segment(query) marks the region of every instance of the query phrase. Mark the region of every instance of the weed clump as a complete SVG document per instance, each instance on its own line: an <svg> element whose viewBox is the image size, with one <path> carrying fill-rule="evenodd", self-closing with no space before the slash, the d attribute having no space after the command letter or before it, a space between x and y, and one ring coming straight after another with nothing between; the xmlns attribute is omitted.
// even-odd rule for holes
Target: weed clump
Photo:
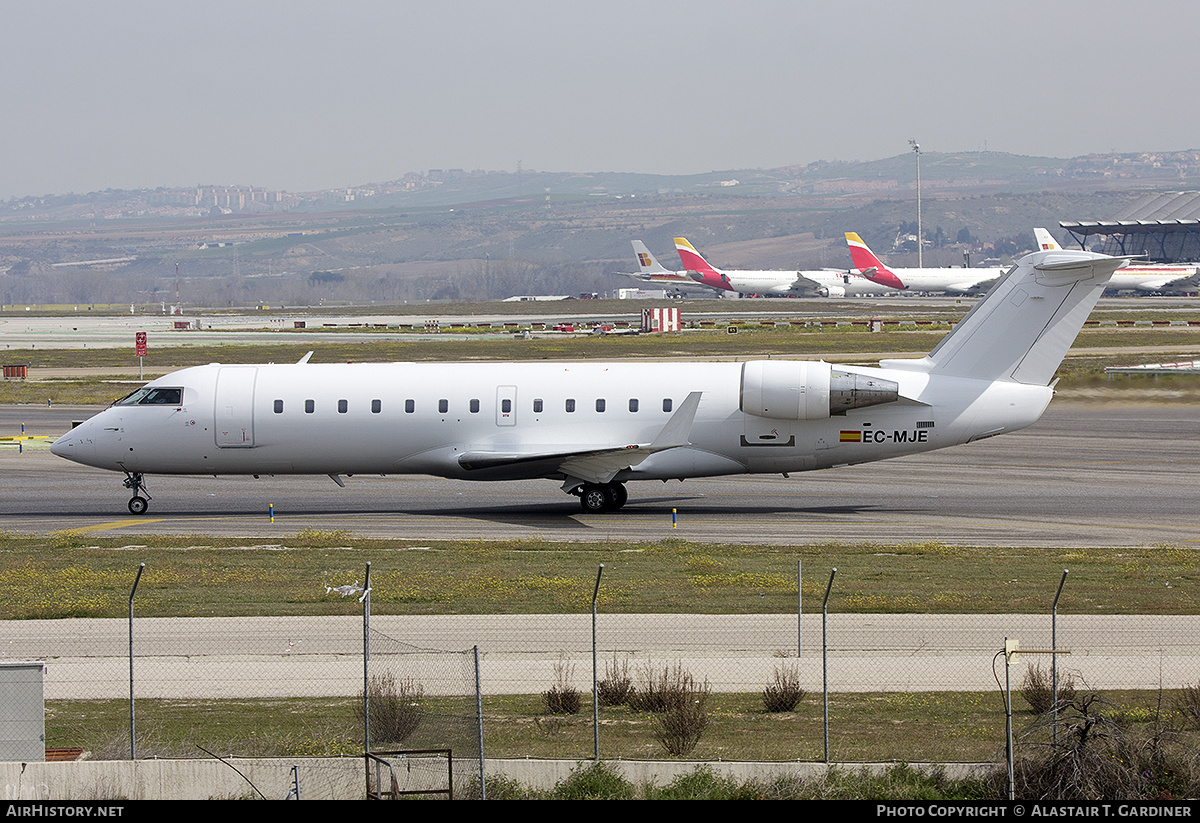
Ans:
<svg viewBox="0 0 1200 823"><path fill-rule="evenodd" d="M708 724L707 702L712 690L707 681L699 685L690 673L678 663L672 668L664 667L659 673L648 665L643 672L643 685L633 692L629 707L635 710L652 712L657 722L656 737L669 754L681 757L690 754L695 748Z"/></svg>
<svg viewBox="0 0 1200 823"><path fill-rule="evenodd" d="M770 713L792 712L807 693L799 686L799 673L793 665L786 665L782 667L776 667L773 682L764 688L763 693L764 710Z"/></svg>
<svg viewBox="0 0 1200 823"><path fill-rule="evenodd" d="M555 665L555 684L547 691L543 693L543 701L547 712L552 715L574 715L580 712L582 704L582 698L580 692L573 684L574 664L564 659L560 659Z"/></svg>
<svg viewBox="0 0 1200 823"><path fill-rule="evenodd" d="M369 727L372 744L395 744L403 742L420 726L423 718L423 687L409 677L398 681L390 671L380 674L372 674L369 679L366 698L361 691L356 706L357 721L361 724L364 717L364 706L369 706Z"/></svg>
<svg viewBox="0 0 1200 823"><path fill-rule="evenodd" d="M633 697L634 689L633 682L629 672L629 664L628 659L618 660L614 652L613 661L605 663L605 669L604 676L597 683L598 702L602 706L618 706L628 704Z"/></svg>
<svg viewBox="0 0 1200 823"><path fill-rule="evenodd" d="M1027 671L1020 690L1023 697L1036 714L1044 714L1052 710L1056 704L1070 704L1076 698L1076 689L1073 677L1069 675L1059 681L1057 699L1054 693L1054 687L1050 673L1045 670L1039 665L1031 665Z"/></svg>

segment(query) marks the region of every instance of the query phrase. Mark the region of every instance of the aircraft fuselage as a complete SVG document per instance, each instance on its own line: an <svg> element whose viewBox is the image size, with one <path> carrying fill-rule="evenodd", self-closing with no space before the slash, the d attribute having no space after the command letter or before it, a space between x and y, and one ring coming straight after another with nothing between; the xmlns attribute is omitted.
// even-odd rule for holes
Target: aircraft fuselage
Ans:
<svg viewBox="0 0 1200 823"><path fill-rule="evenodd" d="M175 372L149 383L148 388L180 389L177 403L117 403L57 440L53 453L87 465L135 474L426 474L456 478L495 480L564 476L556 465L536 457L651 443L691 392L700 392L700 402L685 445L657 452L616 474L617 481L809 470L922 452L1029 425L1039 417L1053 393L1047 387L943 377L894 369L836 367L841 372L895 382L899 399L838 414L765 411L773 416L746 413L746 363L598 363L569 363L208 365ZM515 459L477 467L467 455L515 455Z"/></svg>

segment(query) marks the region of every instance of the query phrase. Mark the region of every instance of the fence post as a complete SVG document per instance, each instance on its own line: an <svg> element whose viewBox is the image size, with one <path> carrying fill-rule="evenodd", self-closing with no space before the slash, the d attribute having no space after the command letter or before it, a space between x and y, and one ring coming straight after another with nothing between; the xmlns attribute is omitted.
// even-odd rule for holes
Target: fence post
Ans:
<svg viewBox="0 0 1200 823"><path fill-rule="evenodd" d="M134 663L133 640L133 602L137 587L145 567L145 563L141 563L138 568L137 574L130 593L128 603L128 634L129 656L129 706L130 728L130 757L131 761L136 759L135 739L134 676L133 667Z"/></svg>
<svg viewBox="0 0 1200 823"><path fill-rule="evenodd" d="M1053 743L1057 748L1058 740L1058 685L1057 662L1058 656L1057 651L1057 612L1058 604L1066 579L1069 570L1064 569L1052 607L1052 642L1051 646L1053 711Z"/></svg>
<svg viewBox="0 0 1200 823"><path fill-rule="evenodd" d="M802 561L798 559L797 564L797 656L798 660L802 655L802 612L801 595L802 573Z"/></svg>
<svg viewBox="0 0 1200 823"><path fill-rule="evenodd" d="M599 742L598 731L599 727L598 710L598 666L597 643L597 609L598 591L604 566L600 564L598 570L592 600L592 642L593 676L592 690L593 702L594 752L594 760L599 762Z"/></svg>
<svg viewBox="0 0 1200 823"><path fill-rule="evenodd" d="M366 797L371 797L371 783L370 772L371 762L369 758L370 750L369 677L370 636L369 622L370 608L370 592L371 588L370 573L371 564L369 560L366 564L364 590L362 601L363 607L363 706L364 728L364 755L366 790ZM376 785L378 786L379 767L376 763L377 775Z"/></svg>
<svg viewBox="0 0 1200 823"><path fill-rule="evenodd" d="M827 640L827 605L834 577L837 571L835 566L831 571L823 601L822 608L823 621L822 626L823 680L824 715L824 762L829 763L829 700L827 654L828 647Z"/></svg>
<svg viewBox="0 0 1200 823"><path fill-rule="evenodd" d="M478 745L479 749L479 766L481 799L486 800L486 785L484 739L482 699L479 648L476 644L473 649L475 676Z"/></svg>

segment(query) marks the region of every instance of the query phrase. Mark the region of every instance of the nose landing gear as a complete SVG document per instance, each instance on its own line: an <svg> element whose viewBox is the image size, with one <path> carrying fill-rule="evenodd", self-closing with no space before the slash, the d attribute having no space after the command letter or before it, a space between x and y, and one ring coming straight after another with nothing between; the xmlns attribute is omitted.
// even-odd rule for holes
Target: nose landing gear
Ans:
<svg viewBox="0 0 1200 823"><path fill-rule="evenodd" d="M143 474L139 472L127 472L123 485L134 493L128 504L128 508L131 513L137 515L144 514L148 508L149 495L144 482Z"/></svg>

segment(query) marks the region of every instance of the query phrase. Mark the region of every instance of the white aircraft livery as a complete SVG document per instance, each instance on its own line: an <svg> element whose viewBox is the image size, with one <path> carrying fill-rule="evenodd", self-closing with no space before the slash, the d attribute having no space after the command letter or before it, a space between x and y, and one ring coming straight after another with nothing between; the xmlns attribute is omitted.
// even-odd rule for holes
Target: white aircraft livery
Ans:
<svg viewBox="0 0 1200 823"><path fill-rule="evenodd" d="M147 511L147 474L327 474L340 486L344 474L420 474L489 481L542 478L560 481L564 491L578 495L585 512L617 510L626 503L626 482L753 473L787 473L860 463L938 449L1020 429L1038 420L1054 394L1050 381L1112 274L1127 260L1072 249L1034 252L1018 261L925 358L881 361L878 367L840 366L821 361L760 360L738 363L591 362L322 364L239 365L190 367L158 378L65 434L51 446L54 454L80 463L125 473L131 513Z"/></svg>
<svg viewBox="0 0 1200 823"><path fill-rule="evenodd" d="M764 271L722 270L714 267L684 238L678 236L675 240L676 249L688 275L698 283L717 290L750 294L771 294L775 295L841 297L849 295L877 295L891 293L904 286L898 281L893 285L886 282L888 275L878 275L873 279L856 273L823 271Z"/></svg>
<svg viewBox="0 0 1200 823"><path fill-rule="evenodd" d="M1200 266L1193 264L1139 264L1133 263L1124 267L1110 279L1107 288L1113 291L1135 291L1167 294L1200 292ZM1040 249L1045 250L1052 250L1061 248L1052 235L1046 228L1035 228L1034 233Z"/></svg>
<svg viewBox="0 0 1200 823"><path fill-rule="evenodd" d="M640 270L635 274L627 275L669 289L686 292L699 292L711 295L723 289L698 283L685 271L671 271L660 264L642 241L634 240L632 244Z"/></svg>
<svg viewBox="0 0 1200 823"><path fill-rule="evenodd" d="M854 267L861 275L873 280L888 278L884 282L897 288L918 291L928 291L958 294L970 294L985 291L1004 270L997 268L928 268L892 269L887 266L874 254L856 232L844 232Z"/></svg>

